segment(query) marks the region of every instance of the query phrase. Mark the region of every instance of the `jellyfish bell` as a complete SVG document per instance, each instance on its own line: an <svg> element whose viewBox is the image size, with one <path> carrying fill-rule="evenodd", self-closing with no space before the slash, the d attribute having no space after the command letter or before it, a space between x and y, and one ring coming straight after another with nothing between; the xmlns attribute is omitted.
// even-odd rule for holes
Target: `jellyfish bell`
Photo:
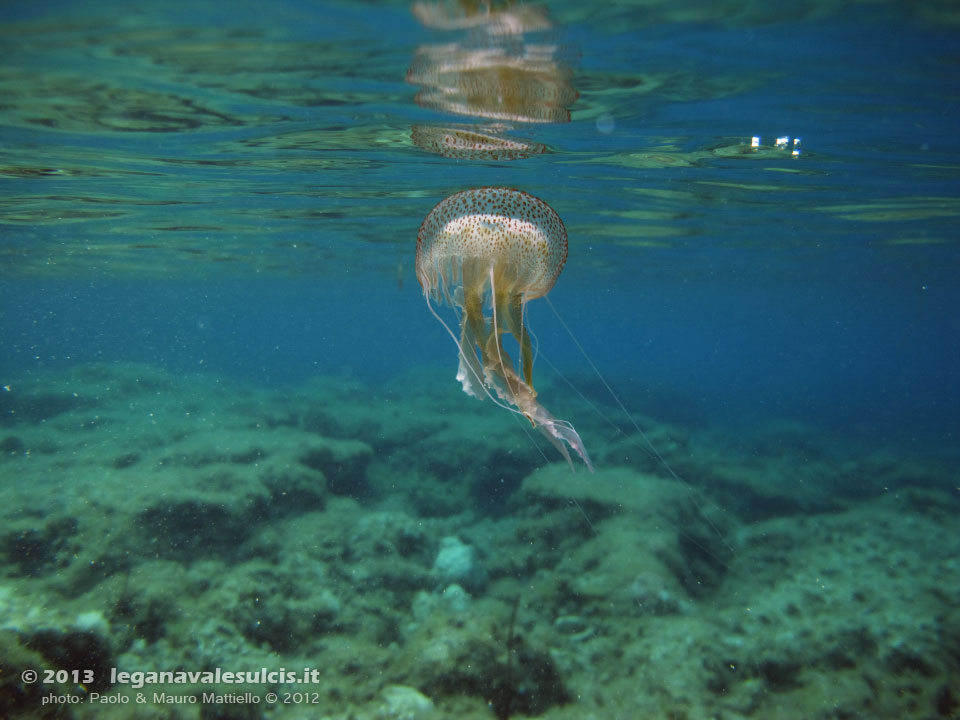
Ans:
<svg viewBox="0 0 960 720"><path fill-rule="evenodd" d="M582 441L570 423L556 418L538 402L532 379L533 354L531 338L524 321L526 302L547 295L559 276L567 258L567 234L561 219L545 202L520 190L485 187L458 192L439 203L421 224L417 240L416 273L431 311L456 342L460 353L457 378L467 394L482 399L487 396L497 404L522 415L573 465L569 449L573 449L592 472L592 465ZM441 317L430 301L453 307L461 325L459 339ZM503 345L503 337L509 333L516 340L520 356L519 374Z"/></svg>

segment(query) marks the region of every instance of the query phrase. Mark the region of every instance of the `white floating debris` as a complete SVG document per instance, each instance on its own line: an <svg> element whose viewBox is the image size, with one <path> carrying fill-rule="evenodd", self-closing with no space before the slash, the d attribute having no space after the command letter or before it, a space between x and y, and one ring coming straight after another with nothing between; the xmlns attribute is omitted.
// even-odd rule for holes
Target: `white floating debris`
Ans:
<svg viewBox="0 0 960 720"><path fill-rule="evenodd" d="M789 136L781 136L776 138L773 148L777 150L784 151L790 150L793 157L799 157L801 153L800 148L801 141L800 137L792 138ZM750 148L755 151L764 149L761 136L752 136L750 144ZM765 146L769 149L770 146Z"/></svg>

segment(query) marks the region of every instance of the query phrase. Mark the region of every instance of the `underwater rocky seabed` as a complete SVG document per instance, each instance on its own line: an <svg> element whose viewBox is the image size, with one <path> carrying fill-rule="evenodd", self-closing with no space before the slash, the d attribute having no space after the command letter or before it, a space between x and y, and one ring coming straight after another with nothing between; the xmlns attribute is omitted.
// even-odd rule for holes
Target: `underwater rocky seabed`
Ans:
<svg viewBox="0 0 960 720"><path fill-rule="evenodd" d="M549 720L600 718L948 718L960 714L960 543L956 481L946 466L885 451L843 453L840 442L788 422L733 444L709 429L644 421L651 437L688 484L669 479L636 436L617 434L589 408L541 386L557 416L574 418L599 470L594 476L542 457L506 413L461 395L447 369L408 374L387 390L366 389L349 378L326 377L286 390L256 389L209 376L182 379L143 365L95 365L26 380L1 393L0 584L0 716L61 718L325 718L361 720L538 716ZM23 685L22 669L95 668L103 678L110 666L125 671L318 669L319 683L306 686L151 686L146 693L307 691L317 693L318 705L162 704L43 706L43 692L81 693L75 685ZM97 681L86 690L134 696L137 691Z"/></svg>

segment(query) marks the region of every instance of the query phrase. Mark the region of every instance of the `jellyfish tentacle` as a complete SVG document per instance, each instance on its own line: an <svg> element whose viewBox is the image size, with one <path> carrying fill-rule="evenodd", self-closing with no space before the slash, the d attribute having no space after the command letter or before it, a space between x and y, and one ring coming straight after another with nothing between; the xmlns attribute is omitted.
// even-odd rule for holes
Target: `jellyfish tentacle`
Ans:
<svg viewBox="0 0 960 720"><path fill-rule="evenodd" d="M458 345L460 361L456 378L461 382L464 392L479 399L483 399L476 389L474 382L480 387L485 395L490 396L489 392L486 388L482 368L477 357L475 346L477 340L474 331L474 326L465 311L461 318L461 336Z"/></svg>
<svg viewBox="0 0 960 720"><path fill-rule="evenodd" d="M468 286L465 279L464 298L464 312L466 321L481 347L485 344L488 331L486 327L487 321L483 314L484 300L483 286L474 282ZM466 266L463 271L465 278L467 275Z"/></svg>
<svg viewBox="0 0 960 720"><path fill-rule="evenodd" d="M503 331L500 329L498 313L499 299L495 268L492 264L489 270L490 293L491 297L491 331L485 346L481 348L481 354L485 359L485 368L490 365L488 379L495 389L500 386L497 379L505 386L508 396L502 398L518 407L533 425L533 420L523 410L518 401L518 396L520 392L519 381L513 369L513 362L502 346L501 336ZM496 363L490 362L496 356Z"/></svg>
<svg viewBox="0 0 960 720"><path fill-rule="evenodd" d="M485 384L484 379L484 373L473 349L473 341L465 341L463 334L459 340L446 322L433 307L428 295L427 300L428 309L441 324L453 340L458 348L460 361L457 375L457 379L461 384L465 393L482 400L485 396L497 405L513 413L522 414L517 409L506 404L491 394ZM482 395L475 391L477 385L482 391ZM464 347L471 348L469 353L465 351ZM476 382L476 385L470 380L471 375Z"/></svg>
<svg viewBox="0 0 960 720"><path fill-rule="evenodd" d="M494 265L489 270L492 333L488 341L486 351L488 357L494 357L494 350L498 361L498 375L509 391L509 401L518 406L517 397L524 393L536 398L536 394L532 386L532 368L527 359L532 363L532 349L528 345L524 347L522 327L522 321L517 328L518 321L522 316L522 308L519 295L510 288L504 286L508 284ZM501 336L507 332L511 333L519 342L523 364L524 380L521 379L514 368L513 361L503 347ZM525 410L523 414L536 426L533 419ZM506 321L506 330L503 329L502 321Z"/></svg>
<svg viewBox="0 0 960 720"><path fill-rule="evenodd" d="M520 347L521 364L524 380L533 392L532 372L533 364L533 353L530 335L523 322L523 311L522 296L518 293L511 293L506 308L507 324L511 333L517 340Z"/></svg>

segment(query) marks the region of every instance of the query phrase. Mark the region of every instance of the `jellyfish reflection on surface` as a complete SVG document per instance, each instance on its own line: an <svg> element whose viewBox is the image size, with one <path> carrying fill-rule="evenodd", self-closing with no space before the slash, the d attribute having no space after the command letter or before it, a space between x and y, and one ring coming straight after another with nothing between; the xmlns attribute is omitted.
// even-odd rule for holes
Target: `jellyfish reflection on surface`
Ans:
<svg viewBox="0 0 960 720"><path fill-rule="evenodd" d="M416 273L429 307L459 345L459 366L457 377L466 393L481 399L485 397L523 416L554 445L572 467L569 445L592 471L592 465L579 435L568 422L555 418L537 401L532 382L533 351L530 335L524 324L525 303L548 293L562 270L567 256L567 235L561 219L544 201L514 189L485 187L458 192L439 203L423 221L417 237ZM431 300L454 308L461 324L459 340L433 307ZM503 346L502 335L512 334L519 348L521 377Z"/></svg>

